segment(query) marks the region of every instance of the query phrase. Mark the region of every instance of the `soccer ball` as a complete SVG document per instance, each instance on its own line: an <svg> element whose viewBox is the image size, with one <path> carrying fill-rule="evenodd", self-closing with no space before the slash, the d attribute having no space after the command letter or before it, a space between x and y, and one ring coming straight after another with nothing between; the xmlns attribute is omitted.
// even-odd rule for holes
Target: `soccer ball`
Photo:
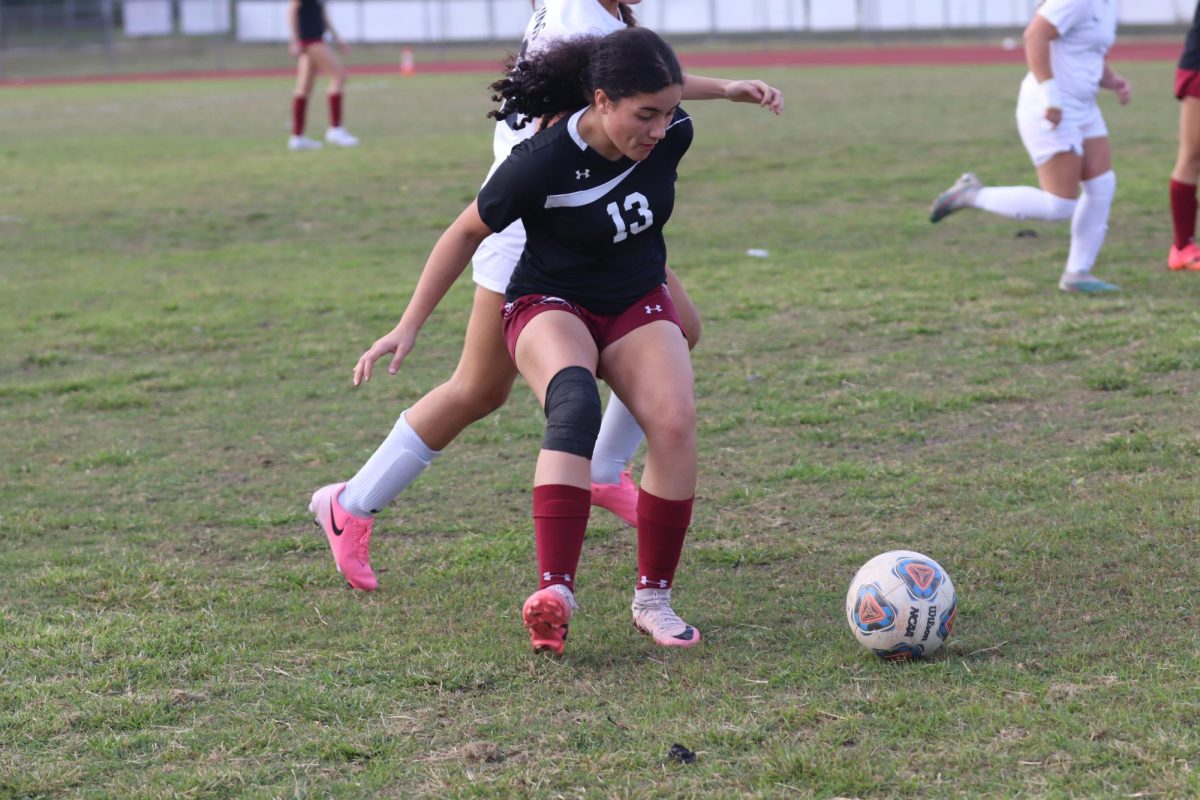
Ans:
<svg viewBox="0 0 1200 800"><path fill-rule="evenodd" d="M956 613L956 592L949 576L937 562L921 553L905 550L884 552L868 561L858 571L850 584L845 603L847 619L853 633L861 644L886 660L902 661L929 656L938 650L950 633Z"/></svg>

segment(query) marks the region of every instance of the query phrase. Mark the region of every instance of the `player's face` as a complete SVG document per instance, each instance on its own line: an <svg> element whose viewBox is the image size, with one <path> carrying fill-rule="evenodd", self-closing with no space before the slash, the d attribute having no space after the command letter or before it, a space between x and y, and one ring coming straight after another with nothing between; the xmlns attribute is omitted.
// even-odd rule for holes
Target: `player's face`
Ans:
<svg viewBox="0 0 1200 800"><path fill-rule="evenodd" d="M682 86L672 85L657 92L639 94L613 101L605 99L602 103L602 122L605 132L622 154L631 159L639 161L649 156L653 149L664 137L682 97Z"/></svg>

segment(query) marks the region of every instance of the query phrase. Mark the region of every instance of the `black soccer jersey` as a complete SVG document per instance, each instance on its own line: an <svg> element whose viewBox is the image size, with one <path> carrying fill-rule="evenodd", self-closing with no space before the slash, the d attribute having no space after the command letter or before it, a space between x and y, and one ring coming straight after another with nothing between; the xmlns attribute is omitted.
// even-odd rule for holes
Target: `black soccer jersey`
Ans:
<svg viewBox="0 0 1200 800"><path fill-rule="evenodd" d="M618 314L665 280L666 249L662 231L674 208L676 167L691 144L693 134L690 116L678 108L665 136L642 162L623 157L613 162L587 146L577 130L582 111L517 145L507 160L498 167L478 195L478 208L483 221L494 231L500 231L519 218L526 228L526 244L506 291L507 301L527 294L545 294L567 299L599 315Z"/></svg>
<svg viewBox="0 0 1200 800"><path fill-rule="evenodd" d="M1193 24L1186 37L1185 46L1178 65L1180 69L1195 70L1200 70L1200 3L1198 3L1194 15Z"/></svg>
<svg viewBox="0 0 1200 800"><path fill-rule="evenodd" d="M298 12L297 24L299 37L303 41L314 41L323 38L325 31L325 21L323 5L321 0L301 0Z"/></svg>

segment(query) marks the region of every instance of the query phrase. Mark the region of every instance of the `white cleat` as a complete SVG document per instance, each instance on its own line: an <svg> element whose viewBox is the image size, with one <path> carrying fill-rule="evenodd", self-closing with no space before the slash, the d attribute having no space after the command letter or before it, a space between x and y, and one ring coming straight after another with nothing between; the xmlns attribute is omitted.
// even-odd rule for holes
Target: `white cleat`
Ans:
<svg viewBox="0 0 1200 800"><path fill-rule="evenodd" d="M955 184L936 198L932 205L930 213L930 222L935 223L958 210L972 206L979 191L984 185L974 173L964 173Z"/></svg>
<svg viewBox="0 0 1200 800"><path fill-rule="evenodd" d="M293 151L317 150L323 147L321 142L314 140L302 135L291 135L288 141L288 150Z"/></svg>
<svg viewBox="0 0 1200 800"><path fill-rule="evenodd" d="M658 645L670 647L692 647L700 642L701 636L699 631L682 620L673 610L670 605L671 589L639 589L635 591L632 606L633 624L643 633L652 637Z"/></svg>
<svg viewBox="0 0 1200 800"><path fill-rule="evenodd" d="M359 144L359 140L341 127L337 127L328 129L325 135L325 142L342 147L354 147Z"/></svg>

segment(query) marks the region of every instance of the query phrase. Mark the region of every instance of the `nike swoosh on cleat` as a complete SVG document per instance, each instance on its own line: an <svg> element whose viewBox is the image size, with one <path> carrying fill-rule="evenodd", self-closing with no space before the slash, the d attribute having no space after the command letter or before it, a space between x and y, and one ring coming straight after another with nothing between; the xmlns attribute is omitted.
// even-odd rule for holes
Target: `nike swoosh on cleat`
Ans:
<svg viewBox="0 0 1200 800"><path fill-rule="evenodd" d="M336 520L333 507L333 502L331 498L330 505L330 513L331 527L335 536L341 536L344 530L336 525Z"/></svg>
<svg viewBox="0 0 1200 800"><path fill-rule="evenodd" d="M673 637L678 640L685 641L690 641L693 637L694 629L689 625L684 632Z"/></svg>

